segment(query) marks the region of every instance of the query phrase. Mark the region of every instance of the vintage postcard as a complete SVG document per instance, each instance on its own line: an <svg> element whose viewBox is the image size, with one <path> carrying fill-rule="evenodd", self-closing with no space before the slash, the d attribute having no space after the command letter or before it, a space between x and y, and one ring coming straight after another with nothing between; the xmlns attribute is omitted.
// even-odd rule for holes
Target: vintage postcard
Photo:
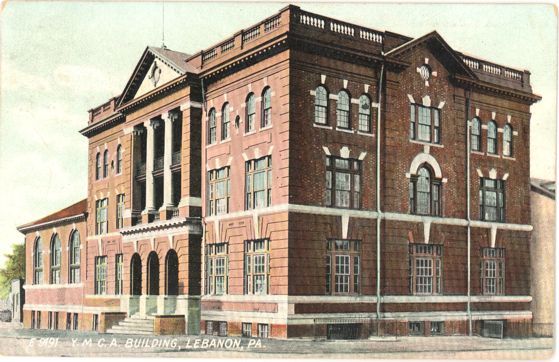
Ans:
<svg viewBox="0 0 559 362"><path fill-rule="evenodd" d="M0 356L261 358L552 359L555 327L555 204L557 89L557 8L554 4L314 2L78 2L4 1L1 8L0 71L0 223Z"/></svg>

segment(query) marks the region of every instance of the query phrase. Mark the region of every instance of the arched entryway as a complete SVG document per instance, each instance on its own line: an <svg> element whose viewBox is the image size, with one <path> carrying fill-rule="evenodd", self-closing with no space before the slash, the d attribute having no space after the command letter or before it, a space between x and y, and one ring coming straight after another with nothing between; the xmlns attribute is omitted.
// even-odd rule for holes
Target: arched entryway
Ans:
<svg viewBox="0 0 559 362"><path fill-rule="evenodd" d="M142 279L142 269L141 271L142 265L140 256L138 253L134 253L131 259L130 278L130 295L142 295L142 285L141 287Z"/></svg>
<svg viewBox="0 0 559 362"><path fill-rule="evenodd" d="M177 254L175 250L172 249L167 252L165 263L166 268L165 281L165 295L178 295L178 258Z"/></svg>
<svg viewBox="0 0 559 362"><path fill-rule="evenodd" d="M158 256L156 252L152 251L148 256L147 263L147 295L159 295L159 261Z"/></svg>

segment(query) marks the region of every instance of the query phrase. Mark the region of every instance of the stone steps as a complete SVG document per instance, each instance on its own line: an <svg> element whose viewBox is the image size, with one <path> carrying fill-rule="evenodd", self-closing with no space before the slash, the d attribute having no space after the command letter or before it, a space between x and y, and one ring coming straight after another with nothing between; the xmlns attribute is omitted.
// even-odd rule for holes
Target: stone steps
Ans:
<svg viewBox="0 0 559 362"><path fill-rule="evenodd" d="M149 316L141 317L140 315L136 314L119 322L118 324L107 330L107 333L118 334L143 335L152 335L154 332L154 316Z"/></svg>

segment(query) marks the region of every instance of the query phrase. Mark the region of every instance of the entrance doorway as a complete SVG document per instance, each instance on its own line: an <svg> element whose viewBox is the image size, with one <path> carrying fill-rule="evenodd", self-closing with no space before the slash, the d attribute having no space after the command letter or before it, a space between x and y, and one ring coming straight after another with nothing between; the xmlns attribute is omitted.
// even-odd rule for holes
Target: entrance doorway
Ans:
<svg viewBox="0 0 559 362"><path fill-rule="evenodd" d="M171 249L167 254L166 259L166 267L165 290L166 295L178 295L178 258L177 254L175 250Z"/></svg>
<svg viewBox="0 0 559 362"><path fill-rule="evenodd" d="M134 253L131 259L131 267L130 271L131 275L130 282L130 295L142 295L142 266L140 254Z"/></svg>
<svg viewBox="0 0 559 362"><path fill-rule="evenodd" d="M148 256L147 263L147 295L159 295L159 261L158 256L156 252L152 251Z"/></svg>

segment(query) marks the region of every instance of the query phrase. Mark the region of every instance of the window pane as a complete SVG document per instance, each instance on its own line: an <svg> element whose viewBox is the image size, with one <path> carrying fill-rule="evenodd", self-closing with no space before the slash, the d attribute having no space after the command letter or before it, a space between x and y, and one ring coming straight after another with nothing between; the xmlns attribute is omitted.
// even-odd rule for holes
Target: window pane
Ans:
<svg viewBox="0 0 559 362"><path fill-rule="evenodd" d="M416 131L415 133L416 125L416 114L415 109L416 111L416 106L413 104L411 104L410 107L410 138L412 139L416 139Z"/></svg>
<svg viewBox="0 0 559 362"><path fill-rule="evenodd" d="M419 214L429 214L430 212L431 197L430 188L431 188L430 181L430 175L428 170L424 168L421 168L418 173L418 177L416 185L417 199L416 212Z"/></svg>
<svg viewBox="0 0 559 362"><path fill-rule="evenodd" d="M431 112L430 108L418 106L419 114L419 120L418 139L424 141L431 141Z"/></svg>
<svg viewBox="0 0 559 362"><path fill-rule="evenodd" d="M345 207L350 207L350 192L351 188L350 181L351 176L350 174L338 172L335 179L336 185L336 190L335 194L336 200L336 206Z"/></svg>
<svg viewBox="0 0 559 362"><path fill-rule="evenodd" d="M365 95L361 95L359 102L359 131L370 132L371 130L371 118L370 116L371 112L370 99Z"/></svg>
<svg viewBox="0 0 559 362"><path fill-rule="evenodd" d="M314 100L314 122L321 124L327 124L327 118L328 94L323 86L319 86L321 87L316 88Z"/></svg>
<svg viewBox="0 0 559 362"><path fill-rule="evenodd" d="M344 91L340 91L338 95L337 108L337 126L341 128L350 128L349 121L349 95Z"/></svg>
<svg viewBox="0 0 559 362"><path fill-rule="evenodd" d="M497 127L495 123L496 122L491 121L488 125L487 138L487 152L495 154L497 151Z"/></svg>

